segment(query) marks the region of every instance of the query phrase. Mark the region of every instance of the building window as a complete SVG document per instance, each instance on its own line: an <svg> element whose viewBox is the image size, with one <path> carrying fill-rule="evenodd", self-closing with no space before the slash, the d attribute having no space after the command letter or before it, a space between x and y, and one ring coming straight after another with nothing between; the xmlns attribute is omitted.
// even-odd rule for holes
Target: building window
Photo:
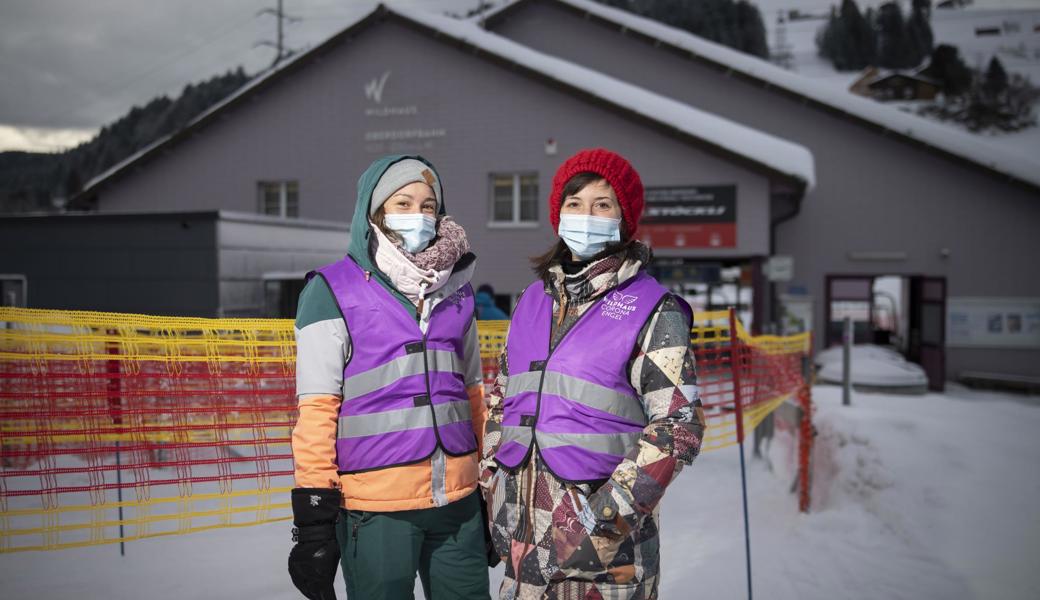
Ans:
<svg viewBox="0 0 1040 600"><path fill-rule="evenodd" d="M299 217L299 186L297 181L262 181L258 183L258 210L261 214L284 217Z"/></svg>
<svg viewBox="0 0 1040 600"><path fill-rule="evenodd" d="M538 224L538 173L497 173L491 175L491 224L519 225Z"/></svg>

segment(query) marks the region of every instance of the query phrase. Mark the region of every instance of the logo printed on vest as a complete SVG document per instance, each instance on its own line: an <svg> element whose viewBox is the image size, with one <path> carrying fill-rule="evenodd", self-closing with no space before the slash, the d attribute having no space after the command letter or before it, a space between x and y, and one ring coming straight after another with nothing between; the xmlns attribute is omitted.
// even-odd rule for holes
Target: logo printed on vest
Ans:
<svg viewBox="0 0 1040 600"><path fill-rule="evenodd" d="M451 303L457 307L461 307L462 304L465 298L465 294L463 290L460 289L452 294L452 295L446 298L447 301Z"/></svg>
<svg viewBox="0 0 1040 600"><path fill-rule="evenodd" d="M617 320L621 320L631 314L638 307L634 305L639 296L629 295L621 292L613 291L609 298L604 300L602 305L601 316Z"/></svg>

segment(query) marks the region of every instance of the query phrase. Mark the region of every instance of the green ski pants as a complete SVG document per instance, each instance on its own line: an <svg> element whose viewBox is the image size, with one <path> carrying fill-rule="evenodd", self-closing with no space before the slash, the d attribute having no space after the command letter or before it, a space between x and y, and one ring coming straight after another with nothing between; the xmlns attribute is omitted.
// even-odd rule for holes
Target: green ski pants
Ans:
<svg viewBox="0 0 1040 600"><path fill-rule="evenodd" d="M341 563L349 600L401 600L413 598L415 574L419 574L426 600L490 600L487 558L485 553L483 519L476 492L445 506L427 509L391 512L341 511L337 526L337 537L341 550Z"/></svg>

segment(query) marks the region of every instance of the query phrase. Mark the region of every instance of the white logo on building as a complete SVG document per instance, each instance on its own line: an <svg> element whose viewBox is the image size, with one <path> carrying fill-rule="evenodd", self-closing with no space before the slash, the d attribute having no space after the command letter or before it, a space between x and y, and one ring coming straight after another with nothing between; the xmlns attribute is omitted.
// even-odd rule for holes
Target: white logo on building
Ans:
<svg viewBox="0 0 1040 600"><path fill-rule="evenodd" d="M367 98L376 102L377 103L381 103L381 98L385 84L391 73L391 71L387 70L378 78L370 81L364 85L364 93Z"/></svg>
<svg viewBox="0 0 1040 600"><path fill-rule="evenodd" d="M637 308L634 304L638 297L620 292L614 290L609 298L604 300L601 311L601 316L617 320L621 320L631 314Z"/></svg>

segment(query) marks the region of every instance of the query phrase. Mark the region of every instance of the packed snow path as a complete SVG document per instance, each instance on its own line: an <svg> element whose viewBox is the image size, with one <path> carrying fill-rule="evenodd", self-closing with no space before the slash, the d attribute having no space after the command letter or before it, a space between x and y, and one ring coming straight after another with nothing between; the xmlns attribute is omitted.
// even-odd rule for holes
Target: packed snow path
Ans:
<svg viewBox="0 0 1040 600"><path fill-rule="evenodd" d="M813 512L798 514L795 497L788 492L793 475L793 445L778 431L767 458L748 460L754 592L758 598L801 600L824 599L1011 599L1040 597L1040 571L1034 567L1040 550L1040 397L974 392L954 385L945 395L905 396L855 393L852 407L842 407L837 387L814 387L818 428ZM116 545L47 552L0 555L0 580L5 598L63 599L72 596L83 598L177 600L221 598L298 599L286 573L285 560L291 544L287 522L132 542L122 558ZM663 599L744 598L746 589L738 455L735 447L702 455L669 489L662 509ZM491 574L494 589L500 579L501 566Z"/></svg>

